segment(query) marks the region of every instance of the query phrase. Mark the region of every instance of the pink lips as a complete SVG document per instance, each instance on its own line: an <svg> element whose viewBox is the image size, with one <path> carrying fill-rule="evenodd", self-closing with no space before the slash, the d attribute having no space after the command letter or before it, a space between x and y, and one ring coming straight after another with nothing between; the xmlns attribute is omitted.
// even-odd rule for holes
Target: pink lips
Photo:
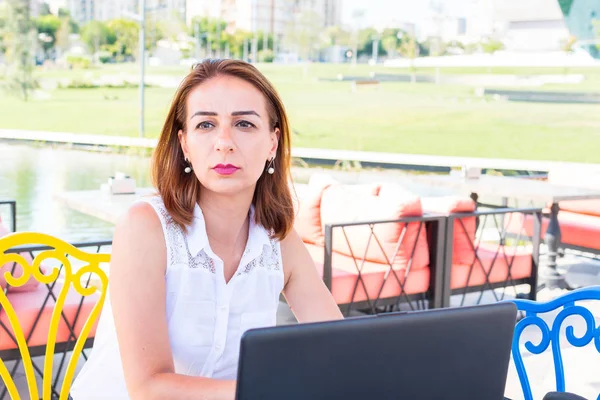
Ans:
<svg viewBox="0 0 600 400"><path fill-rule="evenodd" d="M230 164L218 164L212 168L217 173L221 175L230 175L234 173L239 169L237 166Z"/></svg>

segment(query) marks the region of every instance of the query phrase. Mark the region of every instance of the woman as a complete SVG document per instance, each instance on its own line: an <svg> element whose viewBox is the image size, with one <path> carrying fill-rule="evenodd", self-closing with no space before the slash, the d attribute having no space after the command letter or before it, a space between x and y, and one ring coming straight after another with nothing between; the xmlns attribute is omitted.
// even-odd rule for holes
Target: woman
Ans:
<svg viewBox="0 0 600 400"><path fill-rule="evenodd" d="M299 322L310 322L342 318L341 313L322 281L298 234L293 229L294 211L289 187L290 139L288 120L281 99L266 78L249 63L231 60L207 60L196 66L181 83L167 116L152 162L153 181L159 195L134 204L115 228L111 266L109 296L101 317L92 354L73 385L71 393L75 400L95 398L126 399L234 399L240 339L243 332L251 328L275 325L279 296L282 291Z"/></svg>

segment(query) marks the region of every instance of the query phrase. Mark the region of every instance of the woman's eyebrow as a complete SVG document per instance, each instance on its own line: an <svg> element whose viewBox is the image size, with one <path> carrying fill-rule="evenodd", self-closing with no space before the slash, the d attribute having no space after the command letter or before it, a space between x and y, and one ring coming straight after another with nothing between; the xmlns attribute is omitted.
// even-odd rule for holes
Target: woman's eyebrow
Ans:
<svg viewBox="0 0 600 400"><path fill-rule="evenodd" d="M254 115L260 118L260 116L256 111L250 110L248 111L235 111L231 113L231 116L252 115ZM196 116L217 116L219 115L215 112L209 111L197 111L189 118L191 119L195 117Z"/></svg>
<svg viewBox="0 0 600 400"><path fill-rule="evenodd" d="M215 116L219 115L215 112L207 111L196 111L190 118L190 119L194 118L196 116Z"/></svg>
<svg viewBox="0 0 600 400"><path fill-rule="evenodd" d="M249 115L254 115L260 118L260 115L255 111L251 110L249 111L238 111L232 112L231 116Z"/></svg>

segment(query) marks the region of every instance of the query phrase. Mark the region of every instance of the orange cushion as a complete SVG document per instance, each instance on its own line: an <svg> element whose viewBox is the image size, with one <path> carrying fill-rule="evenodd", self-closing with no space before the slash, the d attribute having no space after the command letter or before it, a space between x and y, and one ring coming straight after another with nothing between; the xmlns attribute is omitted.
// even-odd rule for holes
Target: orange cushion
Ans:
<svg viewBox="0 0 600 400"><path fill-rule="evenodd" d="M456 219L453 231L453 256L452 260L453 264L469 264L473 258L473 248L472 243L476 235L476 217L465 217ZM444 197L426 197L422 199L423 208L424 212L448 214L466 212L473 212L477 208L475 203L471 198L456 196L448 196Z"/></svg>
<svg viewBox="0 0 600 400"><path fill-rule="evenodd" d="M46 297L49 293L47 285L40 285L36 290L23 293L9 293L8 298L19 318L20 324L26 339L31 332L34 323ZM28 343L29 347L43 345L47 343L49 327L54 305L54 299L50 296ZM82 296L72 288L67 293L63 312L71 327L75 318ZM87 318L99 298L99 294L95 293L89 296L85 296L75 327L75 333L79 335ZM13 349L18 347L0 326L0 350ZM60 318L59 328L57 332L57 343L66 342L69 337L69 330L64 319ZM5 324L13 335L6 313L2 312L0 316L0 321ZM62 286L59 281L53 290L57 298ZM95 337L96 323L92 329L89 337Z"/></svg>
<svg viewBox="0 0 600 400"><path fill-rule="evenodd" d="M336 303L340 305L355 302L377 299L381 289L380 299L395 297L401 295L401 287L395 277L390 273L384 284L386 274L390 269L386 265L370 262L362 264L360 260L355 260L350 257L334 252L332 256L332 286L331 291ZM405 279L406 269L394 266L394 270L400 281L405 285L404 289L406 294L426 293L429 289L430 273L429 268L412 269ZM307 244L307 247L320 274L323 274L323 267L324 247ZM353 297L358 278L357 263L361 270L363 285L359 280L356 292Z"/></svg>
<svg viewBox="0 0 600 400"><path fill-rule="evenodd" d="M8 286L5 277L5 272L11 272L15 268L13 276L17 278L23 275L23 267L18 263L8 262L1 266L0 267L0 287L4 290ZM36 290L39 284L39 283L32 275L24 285L17 287L11 287L9 292L27 292ZM31 256L28 252L18 253L31 265L33 261ZM0 222L0 238L10 233L6 227ZM43 266L42 267L42 271L44 271Z"/></svg>
<svg viewBox="0 0 600 400"><path fill-rule="evenodd" d="M469 263L461 264L453 264L451 274L451 289L482 285L486 282L485 274L491 271L489 281L493 283L502 282L508 280L508 266L512 261L512 265L510 270L512 279L520 279L530 277L532 269L532 255L531 250L521 247L501 246L494 244L482 243L478 249L477 253L479 260L475 261L469 277L470 264L476 259L472 256Z"/></svg>
<svg viewBox="0 0 600 400"><path fill-rule="evenodd" d="M583 247L591 249L600 250L600 217L564 211L560 211L558 215L559 223L561 231L561 242L565 244ZM514 233L522 232L522 236L526 235L531 236L533 233L533 218L531 215L515 214L511 221L505 221L507 231ZM545 216L542 220L541 235L543 240L549 223L549 218Z"/></svg>
<svg viewBox="0 0 600 400"><path fill-rule="evenodd" d="M341 254L376 263L385 264L392 261L396 265L402 267L407 266L415 249L411 267L415 269L423 268L429 265L429 251L426 238L426 231L423 225L419 230L420 222L407 224L392 222L394 223L376 224L373 229L374 235L368 225L352 226L334 229L332 245L334 251ZM413 195L396 197L400 189L384 184L380 190L379 196L371 194L368 189L358 190L357 185L335 185L328 188L323 194L321 205L321 217L323 223L372 221L377 220L395 220L403 217L422 216L422 210L419 198ZM403 237L402 243L398 246L401 237Z"/></svg>
<svg viewBox="0 0 600 400"><path fill-rule="evenodd" d="M317 182L313 180L309 184L303 197L299 199L299 205L297 214L294 223L294 227L304 242L308 243L324 245L324 236L321 221L321 199L323 191L331 185L333 181L321 180Z"/></svg>
<svg viewBox="0 0 600 400"><path fill-rule="evenodd" d="M560 209L566 211L583 214L600 217L600 199L591 199L589 200L565 201L560 202L559 205Z"/></svg>

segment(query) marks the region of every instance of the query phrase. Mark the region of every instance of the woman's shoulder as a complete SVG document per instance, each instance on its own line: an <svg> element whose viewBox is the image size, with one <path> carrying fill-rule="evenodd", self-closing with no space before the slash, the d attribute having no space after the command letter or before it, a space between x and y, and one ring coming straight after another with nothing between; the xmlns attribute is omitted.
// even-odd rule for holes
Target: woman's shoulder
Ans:
<svg viewBox="0 0 600 400"><path fill-rule="evenodd" d="M142 254L146 257L150 256L159 259L164 258L164 238L162 225L160 219L152 205L148 202L136 201L127 210L121 217L117 223L114 231L113 240L113 254L116 259L129 259L133 253Z"/></svg>
<svg viewBox="0 0 600 400"><path fill-rule="evenodd" d="M162 226L159 210L163 200L149 199L147 200L139 200L133 203L121 217L119 222L117 224L117 229L130 231L141 234L156 232L162 231L161 224Z"/></svg>
<svg viewBox="0 0 600 400"><path fill-rule="evenodd" d="M128 210L128 212L134 215L138 214L142 218L149 218L154 219L158 218L158 221L164 226L169 225L172 221L172 220L162 198L159 194L154 194L152 195L144 196L133 203Z"/></svg>

